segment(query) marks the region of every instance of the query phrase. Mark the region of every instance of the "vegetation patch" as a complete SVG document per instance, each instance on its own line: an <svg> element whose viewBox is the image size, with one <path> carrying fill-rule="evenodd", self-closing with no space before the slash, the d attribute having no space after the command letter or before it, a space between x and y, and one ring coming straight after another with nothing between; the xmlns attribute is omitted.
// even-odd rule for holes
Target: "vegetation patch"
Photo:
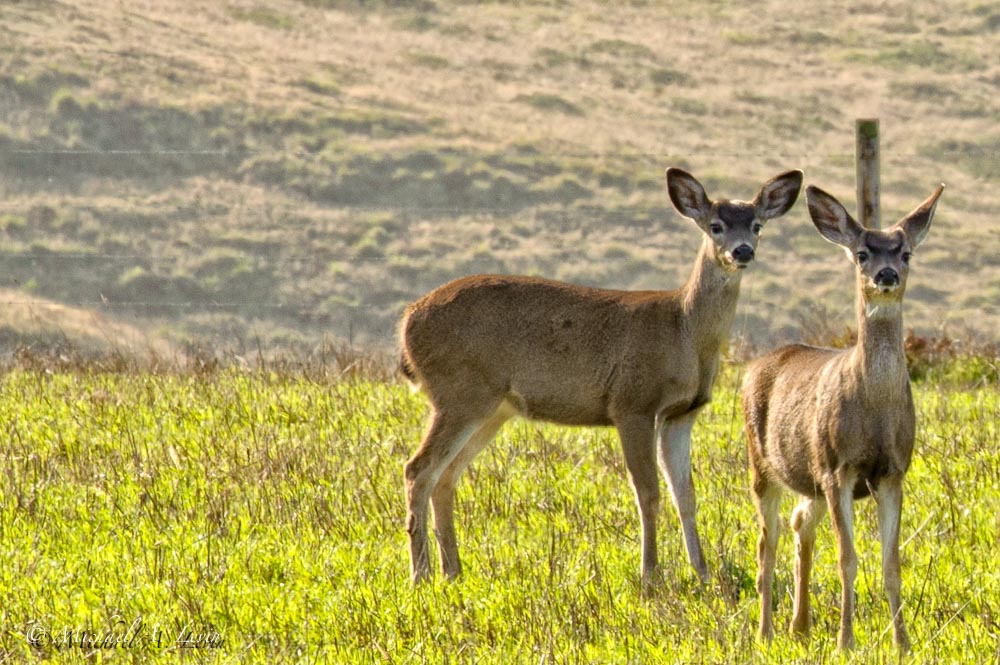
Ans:
<svg viewBox="0 0 1000 665"><path fill-rule="evenodd" d="M590 61L584 56L577 55L564 51L549 47L542 47L535 50L534 54L536 58L540 60L544 68L560 67L569 65L573 65L581 67L587 67L591 65Z"/></svg>
<svg viewBox="0 0 1000 665"><path fill-rule="evenodd" d="M339 96L341 91L340 85L336 81L325 78L315 76L300 80L299 85L305 89L317 95L333 97Z"/></svg>
<svg viewBox="0 0 1000 665"><path fill-rule="evenodd" d="M430 69L445 69L452 66L448 59L434 54L415 52L408 54L407 59L412 64Z"/></svg>
<svg viewBox="0 0 1000 665"><path fill-rule="evenodd" d="M673 69L660 67L650 71L650 80L654 85L663 86L682 86L689 85L692 80L690 76L682 72Z"/></svg>
<svg viewBox="0 0 1000 665"><path fill-rule="evenodd" d="M597 54L607 54L632 59L654 59L655 55L653 51L645 45L620 39L602 39L591 43L587 49L589 52Z"/></svg>
<svg viewBox="0 0 1000 665"><path fill-rule="evenodd" d="M984 68L985 64L978 55L965 51L949 50L932 41L924 40L906 41L896 47L884 47L873 54L869 52L850 52L847 57L854 61L872 62L891 69L924 68L939 72L961 71L966 72Z"/></svg>
<svg viewBox="0 0 1000 665"><path fill-rule="evenodd" d="M976 178L994 179L1000 176L1000 135L982 137L976 141L966 141L946 140L923 147L920 152L927 157L938 157L946 155L968 173Z"/></svg>
<svg viewBox="0 0 1000 665"><path fill-rule="evenodd" d="M423 12L433 12L437 10L437 4L431 0L297 0L303 4L308 6L345 11L355 11L359 12L403 10L408 11L415 10Z"/></svg>
<svg viewBox="0 0 1000 665"><path fill-rule="evenodd" d="M418 590L410 587L400 467L420 438L427 405L406 386L365 375L366 360L333 346L306 365L277 363L254 370L223 369L210 358L195 358L185 370L150 373L47 366L5 371L0 388L0 415L9 434L7 471L0 475L0 529L5 534L4 623L0 630L0 650L8 660L82 657L80 631L113 635L133 625L136 639L114 651L133 658L185 657L184 627L205 639L197 655L205 661L292 661L304 654L350 664L384 660L444 662L457 653L481 663L502 663L549 658L561 661L822 662L836 661L835 635L839 586L830 521L819 526L813 581L815 626L804 641L781 630L766 649L756 643L756 528L735 391L741 370L725 366L714 399L694 426L693 466L699 500L699 526L712 576L703 586L686 566L682 538L671 508L665 509L658 536L664 568L657 588L643 595L638 579L638 519L614 430L510 423L472 465L459 484L456 518L465 574L452 584L437 580ZM904 611L915 647L911 662L991 661L997 647L990 632L1000 594L993 553L1000 494L996 440L1000 406L995 386L966 389L927 381L915 387L919 434L902 517ZM858 568L856 629L864 659L895 662L895 648L881 636L889 619L881 581L875 505L867 500L856 505ZM786 529L778 546L776 621L789 617L794 545Z"/></svg>
<svg viewBox="0 0 1000 665"><path fill-rule="evenodd" d="M512 101L525 104L542 111L555 111L564 114L574 116L584 116L583 110L578 106L557 95L545 93L533 93L529 94L518 94Z"/></svg>
<svg viewBox="0 0 1000 665"><path fill-rule="evenodd" d="M249 7L239 7L231 6L227 8L227 13L236 20L245 21L268 28L286 30L294 27L295 23L293 18L264 5L257 5Z"/></svg>
<svg viewBox="0 0 1000 665"><path fill-rule="evenodd" d="M451 148L396 151L390 153L354 152L342 149L325 150L309 160L291 159L286 156L259 156L248 161L245 173L247 177L265 184L288 182L299 192L315 200L339 205L382 206L406 209L450 210L499 209L512 211L548 202L572 203L592 195L590 180L602 178L583 166L578 174L560 172L565 167L538 156L498 154L480 155L458 151ZM618 182L627 189L631 182ZM605 184L614 184L607 177Z"/></svg>
<svg viewBox="0 0 1000 665"><path fill-rule="evenodd" d="M97 177L136 179L151 179L188 176L231 169L244 157L238 133L224 129L228 124L218 110L198 113L175 107L152 107L129 103L120 105L103 101L69 88L59 88L52 95L47 105L48 126L30 138L0 137L0 172L14 178L56 178L63 183L73 183ZM31 106L40 106L36 99Z"/></svg>

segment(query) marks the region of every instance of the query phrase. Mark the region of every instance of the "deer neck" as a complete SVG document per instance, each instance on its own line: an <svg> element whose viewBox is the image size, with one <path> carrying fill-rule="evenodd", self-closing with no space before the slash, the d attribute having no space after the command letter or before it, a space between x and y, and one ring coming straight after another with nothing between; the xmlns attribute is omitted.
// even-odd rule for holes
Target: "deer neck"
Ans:
<svg viewBox="0 0 1000 665"><path fill-rule="evenodd" d="M856 369L870 386L900 386L908 376L903 344L902 319L902 295L890 301L872 301L866 298L859 284L858 311L858 339L853 358Z"/></svg>
<svg viewBox="0 0 1000 665"><path fill-rule="evenodd" d="M740 289L741 271L727 270L719 264L715 257L711 239L706 237L703 241L690 276L682 290L682 308L686 317L691 323L691 329L697 331L696 337L701 346L717 355L722 344L730 333Z"/></svg>

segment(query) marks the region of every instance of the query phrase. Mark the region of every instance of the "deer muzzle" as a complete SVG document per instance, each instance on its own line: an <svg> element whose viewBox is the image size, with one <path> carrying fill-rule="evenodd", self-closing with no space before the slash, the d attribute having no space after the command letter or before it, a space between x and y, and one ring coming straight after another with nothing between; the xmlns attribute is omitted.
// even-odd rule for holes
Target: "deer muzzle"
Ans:
<svg viewBox="0 0 1000 665"><path fill-rule="evenodd" d="M878 289L884 293L889 293L895 290L900 285L900 279L896 269L886 267L879 271L875 276L873 281Z"/></svg>
<svg viewBox="0 0 1000 665"><path fill-rule="evenodd" d="M732 259L734 264L737 268L744 269L753 261L755 253L754 248L747 244L742 244L734 249L731 253Z"/></svg>

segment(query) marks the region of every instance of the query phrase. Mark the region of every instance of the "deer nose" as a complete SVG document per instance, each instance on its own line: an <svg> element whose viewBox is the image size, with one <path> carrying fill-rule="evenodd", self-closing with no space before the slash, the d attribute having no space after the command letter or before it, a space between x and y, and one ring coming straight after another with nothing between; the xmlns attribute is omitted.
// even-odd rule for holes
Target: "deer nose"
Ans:
<svg viewBox="0 0 1000 665"><path fill-rule="evenodd" d="M900 280L897 272L892 268L887 267L880 270L875 277L875 284L880 287L887 288L892 288L898 286Z"/></svg>
<svg viewBox="0 0 1000 665"><path fill-rule="evenodd" d="M732 250L732 256L735 262L745 264L753 260L754 256L754 249L749 245L743 244Z"/></svg>

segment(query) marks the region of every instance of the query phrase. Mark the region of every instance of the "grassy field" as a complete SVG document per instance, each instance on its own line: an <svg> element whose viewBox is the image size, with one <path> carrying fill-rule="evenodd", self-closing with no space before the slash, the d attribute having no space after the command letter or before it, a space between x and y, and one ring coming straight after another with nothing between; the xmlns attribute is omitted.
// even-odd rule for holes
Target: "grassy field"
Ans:
<svg viewBox="0 0 1000 665"><path fill-rule="evenodd" d="M509 424L459 487L459 536L467 574L457 583L409 587L401 467L421 437L423 401L365 361L344 373L349 346L388 350L404 303L454 277L477 272L523 273L619 288L673 288L683 282L697 247L698 231L669 208L662 173L671 164L692 170L716 197L749 198L769 176L793 167L847 203L854 192L853 127L856 116L882 119L882 218L891 223L945 181L948 186L910 280L905 317L920 420L903 517L904 598L916 663L1000 661L1000 586L996 550L1000 511L996 330L1000 328L1000 232L997 228L1000 58L1000 1L978 0L942 4L857 0L821 8L778 0L759 2L366 0L0 2L0 420L5 435L0 483L0 661L169 658L225 662L833 662L839 588L831 530L823 527L814 577L816 630L805 643L781 634L768 650L755 643L755 523L734 389L740 368L728 366L711 409L697 426L694 464L712 583L700 587L685 560L676 517L667 509L660 533L663 587L644 598L638 586L638 524L616 437L608 430ZM731 358L789 339L848 341L854 314L849 263L815 233L802 204L766 229L737 314ZM872 506L859 504L858 662L893 662ZM780 552L777 621L790 617L791 543L786 533ZM967 358L966 339L985 355Z"/></svg>
<svg viewBox="0 0 1000 665"><path fill-rule="evenodd" d="M744 444L733 392L740 368L726 369L713 404L695 429L694 465L700 504L699 520L713 581L701 588L686 562L676 519L668 508L659 533L665 567L661 589L644 598L638 584L638 523L614 431L512 423L471 468L459 490L458 528L467 573L458 581L410 588L400 467L419 439L426 406L402 384L329 372L235 371L159 374L11 370L0 379L0 416L6 441L0 483L0 661L168 657L213 662L690 662L842 662L834 653L839 588L830 526L821 527L813 585L815 626L812 638L800 643L782 632L768 649L755 642L755 517L749 494ZM952 379L984 373L958 362L944 375L938 368L915 385L919 424L916 456L907 480L902 530L904 608L915 647L910 663L1000 661L1000 575L995 562L1000 521L1000 397L994 380L973 385ZM895 662L883 593L873 505L858 504L858 651L847 662ZM786 532L779 553L777 622L782 626L790 616L792 538Z"/></svg>
<svg viewBox="0 0 1000 665"><path fill-rule="evenodd" d="M153 337L244 353L254 348L309 348L326 336L385 348L404 303L453 277L478 272L528 273L616 288L672 288L681 284L698 244L698 232L671 211L663 188L664 168L677 164L701 176L712 195L749 198L766 178L791 167L804 168L808 178L849 203L853 193L853 119L873 115L882 119L883 217L892 222L944 181L949 185L911 284L907 322L921 331L991 336L1000 324L1000 236L993 222L1000 200L997 178L1000 2L981 0L935 5L857 0L824 8L776 0L745 5L728 2L517 2L293 0L86 2L43 1L0 4L0 288L10 289L6 312L46 300L76 319L69 306L138 328ZM801 318L853 319L847 262L816 235L801 206L767 230L744 297L745 335L765 345L799 334ZM18 327L24 316L0 318L10 340L36 335Z"/></svg>

